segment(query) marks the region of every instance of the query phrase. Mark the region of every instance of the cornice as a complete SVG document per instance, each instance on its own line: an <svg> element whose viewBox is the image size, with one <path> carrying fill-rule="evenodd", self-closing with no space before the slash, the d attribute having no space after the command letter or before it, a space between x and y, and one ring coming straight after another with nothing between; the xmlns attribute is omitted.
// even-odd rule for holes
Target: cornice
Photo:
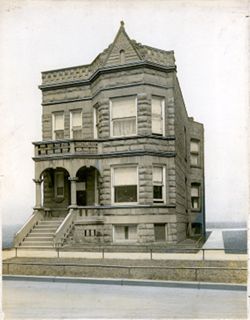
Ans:
<svg viewBox="0 0 250 320"><path fill-rule="evenodd" d="M37 87L43 91L65 88L73 86L79 86L88 85L95 81L100 75L127 70L132 70L137 68L141 68L145 67L160 71L167 72L176 71L176 67L175 65L171 66L166 66L149 61L145 60L124 65L111 66L107 67L103 67L96 70L88 79L82 80L77 80L65 82L40 85ZM59 70L56 71L60 71L60 68Z"/></svg>

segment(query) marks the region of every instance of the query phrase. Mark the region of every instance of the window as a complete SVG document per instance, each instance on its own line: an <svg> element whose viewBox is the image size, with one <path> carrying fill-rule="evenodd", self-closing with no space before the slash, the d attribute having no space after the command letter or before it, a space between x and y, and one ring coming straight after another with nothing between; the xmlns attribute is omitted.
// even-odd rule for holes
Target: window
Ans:
<svg viewBox="0 0 250 320"><path fill-rule="evenodd" d="M135 225L117 225L115 226L114 227L114 241L136 241L137 239L137 226Z"/></svg>
<svg viewBox="0 0 250 320"><path fill-rule="evenodd" d="M63 139L64 137L64 116L63 112L55 112L57 113L53 113L53 139L57 140L58 139Z"/></svg>
<svg viewBox="0 0 250 320"><path fill-rule="evenodd" d="M165 133L164 117L165 118L164 112L165 106L164 99L159 97L152 97L152 133L155 134L160 135L164 135Z"/></svg>
<svg viewBox="0 0 250 320"><path fill-rule="evenodd" d="M74 110L76 111L71 111L70 116L71 128L70 133L70 137L74 139L81 139L82 137L82 114L81 110Z"/></svg>
<svg viewBox="0 0 250 320"><path fill-rule="evenodd" d="M126 63L125 62L125 51L124 50L120 50L120 64Z"/></svg>
<svg viewBox="0 0 250 320"><path fill-rule="evenodd" d="M64 196L64 173L62 172L56 172L55 175L55 197L58 198L63 198Z"/></svg>
<svg viewBox="0 0 250 320"><path fill-rule="evenodd" d="M153 202L156 203L164 203L165 201L165 167L158 166L154 166L153 169Z"/></svg>
<svg viewBox="0 0 250 320"><path fill-rule="evenodd" d="M154 231L155 237L155 241L166 241L166 229L167 225L165 224L154 224Z"/></svg>
<svg viewBox="0 0 250 320"><path fill-rule="evenodd" d="M199 164L199 141L197 140L191 140L190 143L190 162L191 166L198 166Z"/></svg>
<svg viewBox="0 0 250 320"><path fill-rule="evenodd" d="M94 107L93 115L94 119L94 139L98 139L99 137L99 115L98 108L96 107Z"/></svg>
<svg viewBox="0 0 250 320"><path fill-rule="evenodd" d="M137 202L137 167L116 167L114 168L113 169L113 202L116 203L132 203Z"/></svg>
<svg viewBox="0 0 250 320"><path fill-rule="evenodd" d="M110 101L111 112L111 135L115 137L135 135L136 133L136 116L137 112L136 105L136 97L125 97L121 98L115 98Z"/></svg>
<svg viewBox="0 0 250 320"><path fill-rule="evenodd" d="M200 185L196 183L192 183L191 186L191 208L195 210L199 210L200 208Z"/></svg>

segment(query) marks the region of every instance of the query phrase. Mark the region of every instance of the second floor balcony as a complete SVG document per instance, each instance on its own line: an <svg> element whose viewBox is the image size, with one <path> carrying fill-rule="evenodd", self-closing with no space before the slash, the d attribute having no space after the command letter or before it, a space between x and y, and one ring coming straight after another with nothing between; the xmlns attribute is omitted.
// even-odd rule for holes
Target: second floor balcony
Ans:
<svg viewBox="0 0 250 320"><path fill-rule="evenodd" d="M131 137L111 139L76 140L70 139L57 140L34 142L33 143L35 147L35 158L51 158L60 156L60 157L76 155L83 155L90 156L118 153L116 154L127 153L163 153L172 156L175 152L175 137L166 137L162 138L151 136L137 136L135 137Z"/></svg>

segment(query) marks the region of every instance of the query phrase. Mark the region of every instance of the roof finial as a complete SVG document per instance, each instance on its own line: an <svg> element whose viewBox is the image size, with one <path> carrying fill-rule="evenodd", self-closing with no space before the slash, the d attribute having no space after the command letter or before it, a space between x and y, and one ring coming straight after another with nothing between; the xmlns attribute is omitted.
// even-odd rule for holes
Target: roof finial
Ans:
<svg viewBox="0 0 250 320"><path fill-rule="evenodd" d="M125 24L123 20L121 20L120 23L121 27L125 28L124 27L124 23Z"/></svg>

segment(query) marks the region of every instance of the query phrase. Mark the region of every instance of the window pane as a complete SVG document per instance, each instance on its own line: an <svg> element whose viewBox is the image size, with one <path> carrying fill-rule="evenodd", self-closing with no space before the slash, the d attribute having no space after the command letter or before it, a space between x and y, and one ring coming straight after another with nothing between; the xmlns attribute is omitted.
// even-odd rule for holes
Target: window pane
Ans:
<svg viewBox="0 0 250 320"><path fill-rule="evenodd" d="M162 119L162 108L163 100L162 98L158 98L154 97L153 99L152 97L152 115L157 115L161 117Z"/></svg>
<svg viewBox="0 0 250 320"><path fill-rule="evenodd" d="M112 119L118 118L135 117L136 115L136 101L135 97L126 97L122 98L116 98L111 100L112 102Z"/></svg>
<svg viewBox="0 0 250 320"><path fill-rule="evenodd" d="M199 142L195 141L191 141L190 144L190 151L193 152L197 152L198 154L199 150Z"/></svg>
<svg viewBox="0 0 250 320"><path fill-rule="evenodd" d="M152 133L158 134L162 135L163 133L163 125L162 120L161 118L153 117L152 115Z"/></svg>
<svg viewBox="0 0 250 320"><path fill-rule="evenodd" d="M116 203L129 202L137 202L137 186L135 185L127 185L125 186L118 186L114 187L115 201Z"/></svg>
<svg viewBox="0 0 250 320"><path fill-rule="evenodd" d="M154 200L158 200L156 199L162 200L163 203L163 201L162 186L153 186L153 196Z"/></svg>
<svg viewBox="0 0 250 320"><path fill-rule="evenodd" d="M197 167L198 163L198 155L196 155L192 154L190 158L190 161L191 165L196 165Z"/></svg>
<svg viewBox="0 0 250 320"><path fill-rule="evenodd" d="M193 196L191 200L192 204L192 208L194 209L198 209L199 207L199 198L194 197Z"/></svg>
<svg viewBox="0 0 250 320"><path fill-rule="evenodd" d="M113 182L114 186L136 185L137 185L137 168L135 167L120 167L118 168L114 168L114 177Z"/></svg>
<svg viewBox="0 0 250 320"><path fill-rule="evenodd" d="M152 104L152 133L163 135L163 99L161 98L154 97L151 102Z"/></svg>
<svg viewBox="0 0 250 320"><path fill-rule="evenodd" d="M64 128L64 120L63 113L54 113L54 130L63 130Z"/></svg>
<svg viewBox="0 0 250 320"><path fill-rule="evenodd" d="M197 186L192 186L191 189L191 196L194 197L198 197L199 195L199 187Z"/></svg>
<svg viewBox="0 0 250 320"><path fill-rule="evenodd" d="M163 184L163 168L161 167L153 167L153 181L155 185L155 183L162 184Z"/></svg>
<svg viewBox="0 0 250 320"><path fill-rule="evenodd" d="M72 128L75 127L82 127L82 122L81 111L74 111L76 112L72 112Z"/></svg>
<svg viewBox="0 0 250 320"><path fill-rule="evenodd" d="M119 119L113 120L113 135L116 136L122 136L131 135L136 133L136 118L134 117L132 118Z"/></svg>

